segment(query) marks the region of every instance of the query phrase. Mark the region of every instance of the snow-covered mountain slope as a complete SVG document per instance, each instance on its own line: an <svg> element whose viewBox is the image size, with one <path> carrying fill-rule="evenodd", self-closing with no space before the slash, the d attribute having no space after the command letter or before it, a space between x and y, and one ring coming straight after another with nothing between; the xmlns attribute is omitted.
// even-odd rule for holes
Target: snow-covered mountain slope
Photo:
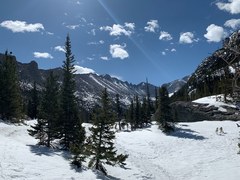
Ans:
<svg viewBox="0 0 240 180"><path fill-rule="evenodd" d="M105 178L100 174L86 168L81 171L77 171L69 165L68 154L63 152L36 146L36 140L27 134L28 125L17 126L0 122L0 179L7 180L33 180L37 179L52 180L62 179L67 180L79 179L90 180L101 179L144 180L148 179L165 180L200 180L204 179L215 180L238 180L240 176L239 166L240 157L237 146L240 128L237 128L236 122L228 121L204 121L193 123L178 123L176 132L170 136L163 135L155 124L148 128L131 132L118 132L116 135L116 147L119 152L129 154L126 168L106 166L109 176ZM217 127L223 127L224 134L218 135L214 132ZM32 120L26 123L29 124L34 122ZM90 126L86 123L85 126Z"/></svg>
<svg viewBox="0 0 240 180"><path fill-rule="evenodd" d="M141 99L146 96L147 84L143 82L138 84L132 84L126 81L120 80L109 75L85 74L75 74L76 86L77 92L79 96L85 103L87 107L91 107L95 105L96 101L97 103L100 98L101 94L104 88L107 88L109 95L113 100L118 93L123 105L129 105L131 100L134 96L138 95L140 100ZM27 91L33 87L33 83L36 82L38 89L42 89L44 82L51 70L57 75L61 84L62 80L62 74L63 72L61 68L57 68L49 70L38 69L38 65L34 60L29 63L21 63L17 61L15 56L11 56L17 63L17 67L19 76L20 84L23 91ZM153 98L155 97L155 90L156 86L152 85L153 84L148 83L150 96ZM4 56L3 54L0 54L0 62L3 60Z"/></svg>
<svg viewBox="0 0 240 180"><path fill-rule="evenodd" d="M186 76L181 79L178 79L168 83L162 85L166 87L170 95L171 94L172 94L176 92L184 86L187 82L190 77L191 76Z"/></svg>
<svg viewBox="0 0 240 180"><path fill-rule="evenodd" d="M125 105L129 105L131 100L135 97L134 96L138 95L141 99L146 96L147 83L141 83L137 85L122 81L109 75L86 74L85 74L77 74L75 78L76 80L77 88L79 95L86 103L90 104L90 105L95 103L100 99L101 93L105 87L106 88L107 88L109 94L111 98L111 99L115 99L117 93L118 94L120 95L120 101ZM155 96L155 86L148 83L150 95L153 99Z"/></svg>

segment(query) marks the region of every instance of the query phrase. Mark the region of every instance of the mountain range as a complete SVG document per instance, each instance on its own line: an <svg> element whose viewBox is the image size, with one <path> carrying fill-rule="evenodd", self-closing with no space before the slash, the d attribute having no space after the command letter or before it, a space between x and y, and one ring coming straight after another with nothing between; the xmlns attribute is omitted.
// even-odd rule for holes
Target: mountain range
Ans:
<svg viewBox="0 0 240 180"><path fill-rule="evenodd" d="M99 100L102 92L104 88L107 88L109 95L113 100L118 93L120 96L120 102L124 105L129 105L134 96L138 95L140 99L144 98L146 95L147 87L148 85L150 97L155 100L157 86L151 84L146 82L142 82L138 84L134 84L124 81L118 79L107 74L103 75L94 74L90 73L88 74L75 74L76 87L77 91L77 95L85 102L85 106L90 107L94 106ZM29 63L22 63L17 61L15 56L13 57L17 63L17 68L19 75L20 84L23 91L27 91L33 88L33 83L36 82L38 90L42 88L47 77L51 70L55 75L57 75L61 84L62 80L62 69L60 68L51 69L47 70L39 69L38 65L34 60ZM185 78L168 83L163 85L169 89L169 93L173 93L180 89L182 85L186 84L186 76ZM0 53L0 60L3 59L4 55Z"/></svg>

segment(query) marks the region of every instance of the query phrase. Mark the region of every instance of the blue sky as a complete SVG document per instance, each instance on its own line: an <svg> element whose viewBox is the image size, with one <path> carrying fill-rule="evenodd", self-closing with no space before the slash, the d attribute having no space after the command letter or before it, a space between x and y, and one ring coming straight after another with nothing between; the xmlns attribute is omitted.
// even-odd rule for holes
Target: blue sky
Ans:
<svg viewBox="0 0 240 180"><path fill-rule="evenodd" d="M70 34L72 45L72 51L75 56L76 64L79 73L83 73L94 72L98 74L109 74L122 80L137 84L148 78L149 82L158 86L164 83L181 78L194 72L201 61L221 46L223 38L240 28L240 0L223 0L219 1L205 0L2 0L0 8L0 51L3 52L7 49L15 55L19 61L25 63L35 60L41 69L48 69L62 66L62 62L65 58L64 53L64 45L67 33Z"/></svg>

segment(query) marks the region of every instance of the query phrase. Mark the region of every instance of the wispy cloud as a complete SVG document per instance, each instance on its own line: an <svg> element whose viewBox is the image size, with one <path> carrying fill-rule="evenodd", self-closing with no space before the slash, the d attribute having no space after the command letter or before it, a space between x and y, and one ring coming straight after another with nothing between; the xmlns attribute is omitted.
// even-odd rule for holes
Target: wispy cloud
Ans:
<svg viewBox="0 0 240 180"><path fill-rule="evenodd" d="M167 52L163 51L160 53L164 56L167 54L165 53Z"/></svg>
<svg viewBox="0 0 240 180"><path fill-rule="evenodd" d="M106 61L107 61L110 59L106 56L102 56L102 57L99 58Z"/></svg>
<svg viewBox="0 0 240 180"><path fill-rule="evenodd" d="M231 19L227 21L226 21L224 25L225 27L229 27L233 29L234 30L238 29L239 27L240 29L240 19Z"/></svg>
<svg viewBox="0 0 240 180"><path fill-rule="evenodd" d="M34 52L33 54L35 58L40 58L49 59L53 59L53 56L50 54L46 52Z"/></svg>
<svg viewBox="0 0 240 180"><path fill-rule="evenodd" d="M124 49L126 46L125 44L124 46L117 44L112 44L114 45L110 45L110 52L113 58L117 58L124 59L129 57L129 56L128 52Z"/></svg>
<svg viewBox="0 0 240 180"><path fill-rule="evenodd" d="M96 36L96 29L93 29L88 33L91 34L94 36Z"/></svg>
<svg viewBox="0 0 240 180"><path fill-rule="evenodd" d="M80 27L80 25L78 24L74 25L67 25L66 27L69 29L74 30Z"/></svg>
<svg viewBox="0 0 240 180"><path fill-rule="evenodd" d="M164 56L168 55L167 54L167 52L170 53L176 52L176 49L174 48L170 49L166 48L165 50L160 53Z"/></svg>
<svg viewBox="0 0 240 180"><path fill-rule="evenodd" d="M84 67L78 65L74 65L75 71L76 71L75 74L87 74L94 73L96 72L92 69Z"/></svg>
<svg viewBox="0 0 240 180"><path fill-rule="evenodd" d="M6 28L10 30L15 33L19 33L20 31L20 33L29 32L38 32L42 30L44 30L44 26L41 23L29 24L27 22L23 21L17 21L19 20L14 21L10 20L5 20L7 21L3 21L0 25L1 27Z"/></svg>
<svg viewBox="0 0 240 180"><path fill-rule="evenodd" d="M199 40L200 39L195 39L194 34L191 32L183 32L185 33L180 33L179 43L184 44L190 44L194 42L198 42Z"/></svg>
<svg viewBox="0 0 240 180"><path fill-rule="evenodd" d="M54 35L54 33L50 32L46 32L47 35Z"/></svg>
<svg viewBox="0 0 240 180"><path fill-rule="evenodd" d="M117 24L113 24L112 28L111 26L104 26L100 27L100 30L103 31L109 31L110 35L113 36L119 36L121 35L132 36L130 35L134 33L135 25L134 23L126 23L123 25Z"/></svg>
<svg viewBox="0 0 240 180"><path fill-rule="evenodd" d="M222 10L226 11L232 14L239 14L240 12L240 0L228 0L228 3L218 2L216 4L219 9Z"/></svg>
<svg viewBox="0 0 240 180"><path fill-rule="evenodd" d="M209 42L220 42L221 40L227 36L227 32L225 31L223 27L215 25L216 24L212 24L208 26L206 30L207 32L208 33L204 34L204 36L207 40Z"/></svg>
<svg viewBox="0 0 240 180"><path fill-rule="evenodd" d="M76 2L77 5L81 5L81 2L79 1Z"/></svg>
<svg viewBox="0 0 240 180"><path fill-rule="evenodd" d="M147 22L147 26L144 27L145 31L147 32L151 32L155 33L158 28L159 28L158 21L159 20L151 20Z"/></svg>
<svg viewBox="0 0 240 180"><path fill-rule="evenodd" d="M106 43L102 40L97 41L99 42L93 41L95 42L89 42L88 45L100 45Z"/></svg>
<svg viewBox="0 0 240 180"><path fill-rule="evenodd" d="M58 46L54 47L55 52L56 51L63 52L65 53L66 52L64 46Z"/></svg>
<svg viewBox="0 0 240 180"><path fill-rule="evenodd" d="M169 33L165 31L161 31L160 34L159 39L162 40L169 41L173 39L171 35L170 33L169 35Z"/></svg>

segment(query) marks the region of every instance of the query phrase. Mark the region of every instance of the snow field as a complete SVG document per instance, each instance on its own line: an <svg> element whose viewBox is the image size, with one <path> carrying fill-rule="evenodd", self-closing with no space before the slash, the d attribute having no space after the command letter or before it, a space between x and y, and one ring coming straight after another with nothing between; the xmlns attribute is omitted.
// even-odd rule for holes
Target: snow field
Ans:
<svg viewBox="0 0 240 180"><path fill-rule="evenodd" d="M215 180L238 180L240 176L240 155L237 154L238 150L237 146L240 128L237 128L236 122L228 121L203 121L192 123L178 123L176 132L170 136L164 135L154 123L151 127L131 132L120 132L116 133L116 146L119 153L128 154L127 164L125 169L118 167L106 166L109 176L106 178L100 174L86 168L82 171L78 172L69 165L68 153L41 147L35 146L37 140L27 134L28 125L23 125L19 126L7 124L0 122L0 179L7 180L15 179L19 180L53 180L61 179L66 180L81 179L85 180L106 179L139 180L155 179L158 180L200 180L204 179ZM217 135L214 130L218 127L223 127L225 134ZM92 126L89 124L83 124L87 127ZM30 121L28 124L34 122Z"/></svg>

